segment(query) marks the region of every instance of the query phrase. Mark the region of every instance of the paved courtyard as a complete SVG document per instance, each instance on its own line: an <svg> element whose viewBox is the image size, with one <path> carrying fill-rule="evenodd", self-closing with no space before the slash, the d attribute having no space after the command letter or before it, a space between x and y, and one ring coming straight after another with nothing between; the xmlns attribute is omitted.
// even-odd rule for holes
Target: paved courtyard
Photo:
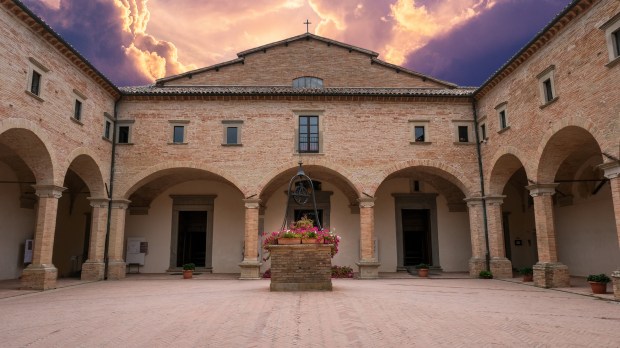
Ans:
<svg viewBox="0 0 620 348"><path fill-rule="evenodd" d="M620 303L561 291L541 289L509 281L469 279L426 279L334 280L334 292L270 293L268 280L246 281L231 279L201 279L185 280L169 277L134 277L123 280L80 284L45 292L28 292L17 296L0 299L0 346L5 347L428 347L432 346L467 347L479 346L550 347L620 347Z"/></svg>

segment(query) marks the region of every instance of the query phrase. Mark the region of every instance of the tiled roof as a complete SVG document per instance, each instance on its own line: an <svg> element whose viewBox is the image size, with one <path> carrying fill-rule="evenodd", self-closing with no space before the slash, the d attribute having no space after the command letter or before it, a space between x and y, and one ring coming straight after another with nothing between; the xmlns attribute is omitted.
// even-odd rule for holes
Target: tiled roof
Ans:
<svg viewBox="0 0 620 348"><path fill-rule="evenodd" d="M346 87L312 88L295 88L287 86L168 86L163 86L147 85L149 86L127 87L121 87L120 89L123 94L133 96L187 96L210 95L220 95L224 96L247 95L318 96L381 96L444 97L472 97L475 87L443 88L352 88Z"/></svg>

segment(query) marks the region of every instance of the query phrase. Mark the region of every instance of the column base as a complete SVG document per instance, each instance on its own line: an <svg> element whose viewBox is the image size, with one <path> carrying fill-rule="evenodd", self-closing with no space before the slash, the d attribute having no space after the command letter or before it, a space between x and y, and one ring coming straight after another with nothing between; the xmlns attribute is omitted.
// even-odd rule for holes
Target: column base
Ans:
<svg viewBox="0 0 620 348"><path fill-rule="evenodd" d="M367 261L361 260L355 264L359 267L359 279L379 279L379 274L378 270L380 263L376 261Z"/></svg>
<svg viewBox="0 0 620 348"><path fill-rule="evenodd" d="M105 264L101 261L92 261L88 260L82 265L81 280L92 281L96 281L103 280L105 275Z"/></svg>
<svg viewBox="0 0 620 348"><path fill-rule="evenodd" d="M126 275L126 263L123 261L109 261L108 266L107 275L107 279L110 280L115 280L124 279Z"/></svg>
<svg viewBox="0 0 620 348"><path fill-rule="evenodd" d="M471 258L469 261L469 269L470 277L474 278L478 278L481 271L485 271L486 269L486 263L485 259L479 258Z"/></svg>
<svg viewBox="0 0 620 348"><path fill-rule="evenodd" d="M244 280L250 280L261 279L260 269L261 263L257 261L244 261L238 265L241 271L239 279Z"/></svg>
<svg viewBox="0 0 620 348"><path fill-rule="evenodd" d="M499 279L508 279L513 277L512 266L511 261L506 258L492 258L490 261L490 267L494 278Z"/></svg>
<svg viewBox="0 0 620 348"><path fill-rule="evenodd" d="M37 265L32 264L23 270L21 280L21 289L41 290L56 289L57 273L57 269L53 264L47 265L41 264Z"/></svg>
<svg viewBox="0 0 620 348"><path fill-rule="evenodd" d="M570 279L567 266L560 263L537 263L533 268L534 285L539 287L548 288L555 288L570 287Z"/></svg>
<svg viewBox="0 0 620 348"><path fill-rule="evenodd" d="M620 269L616 271L612 272L611 277L613 282L612 283L614 297L616 300L620 300Z"/></svg>

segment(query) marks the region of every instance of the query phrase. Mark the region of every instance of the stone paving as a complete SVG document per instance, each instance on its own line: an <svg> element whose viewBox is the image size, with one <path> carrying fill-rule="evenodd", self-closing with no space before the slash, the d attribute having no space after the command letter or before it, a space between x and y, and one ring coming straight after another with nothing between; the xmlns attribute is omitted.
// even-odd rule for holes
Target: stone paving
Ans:
<svg viewBox="0 0 620 348"><path fill-rule="evenodd" d="M385 347L474 346L543 347L620 347L620 303L562 291L542 289L509 281L447 278L439 279L425 279L389 277L377 280L335 279L333 292L269 293L269 280L243 281L224 277L183 280L174 276L163 275L154 277L138 276L119 281L84 283L44 292L30 292L17 296L0 299L0 346L5 347Z"/></svg>

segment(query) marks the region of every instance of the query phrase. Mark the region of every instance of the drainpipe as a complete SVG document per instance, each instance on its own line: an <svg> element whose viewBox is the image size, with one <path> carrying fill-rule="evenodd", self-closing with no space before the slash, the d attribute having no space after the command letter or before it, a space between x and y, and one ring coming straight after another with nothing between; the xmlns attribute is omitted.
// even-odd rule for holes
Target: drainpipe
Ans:
<svg viewBox="0 0 620 348"><path fill-rule="evenodd" d="M118 116L118 107L120 100L122 96L114 101L114 107L112 125L112 143L111 162L110 171L109 188L108 197L110 200L108 204L107 224L104 254L104 279L107 279L109 258L108 255L109 248L110 230L111 219L112 205L112 200L114 184L115 159L116 145L116 123Z"/></svg>
<svg viewBox="0 0 620 348"><path fill-rule="evenodd" d="M488 224L486 204L482 159L481 150L481 143L479 133L478 121L477 112L476 101L475 97L472 97L472 104L474 119L475 134L477 154L479 173L481 196L482 196L483 218L483 223L485 242L486 248L485 259L486 263L486 267L490 272L490 254L489 252L490 248L489 241Z"/></svg>

